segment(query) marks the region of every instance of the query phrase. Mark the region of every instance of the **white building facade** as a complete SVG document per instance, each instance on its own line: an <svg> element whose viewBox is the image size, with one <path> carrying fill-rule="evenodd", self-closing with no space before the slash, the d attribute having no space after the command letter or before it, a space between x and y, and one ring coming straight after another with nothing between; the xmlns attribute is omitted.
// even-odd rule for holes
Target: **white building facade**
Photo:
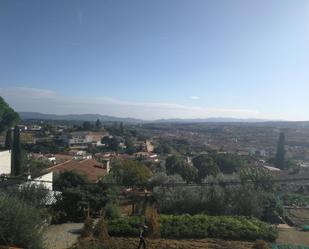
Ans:
<svg viewBox="0 0 309 249"><path fill-rule="evenodd" d="M9 150L5 150L7 151L0 151L0 175L10 175L11 173L11 151Z"/></svg>

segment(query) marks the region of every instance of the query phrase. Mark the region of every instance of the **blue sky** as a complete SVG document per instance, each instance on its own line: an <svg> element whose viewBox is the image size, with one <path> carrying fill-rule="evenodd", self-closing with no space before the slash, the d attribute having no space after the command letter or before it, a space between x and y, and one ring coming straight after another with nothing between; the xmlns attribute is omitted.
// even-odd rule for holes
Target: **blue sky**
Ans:
<svg viewBox="0 0 309 249"><path fill-rule="evenodd" d="M15 108L20 111L37 111L47 113L98 113L119 116L128 116L147 119L168 118L203 118L213 116L298 120L309 120L309 16L309 1L305 0L123 0L93 0L89 1L67 0L27 0L0 0L0 94Z"/></svg>

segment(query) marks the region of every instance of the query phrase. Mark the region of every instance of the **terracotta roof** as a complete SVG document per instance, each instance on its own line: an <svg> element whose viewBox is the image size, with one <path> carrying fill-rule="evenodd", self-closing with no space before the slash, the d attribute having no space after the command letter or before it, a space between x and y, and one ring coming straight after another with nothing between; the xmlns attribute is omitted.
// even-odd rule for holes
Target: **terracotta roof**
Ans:
<svg viewBox="0 0 309 249"><path fill-rule="evenodd" d="M58 172L73 171L85 176L89 181L93 182L97 182L102 176L106 175L107 171L105 165L93 159L87 159L82 161L72 160L67 161L61 164L59 164L49 168L48 171Z"/></svg>

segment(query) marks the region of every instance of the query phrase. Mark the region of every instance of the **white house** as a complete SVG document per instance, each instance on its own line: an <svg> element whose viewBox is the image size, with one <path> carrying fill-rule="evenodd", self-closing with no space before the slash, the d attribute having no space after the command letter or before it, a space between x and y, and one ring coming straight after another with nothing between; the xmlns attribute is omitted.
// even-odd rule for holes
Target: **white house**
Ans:
<svg viewBox="0 0 309 249"><path fill-rule="evenodd" d="M9 150L5 150L7 151L0 151L0 175L6 174L4 175L10 175L11 173L11 151Z"/></svg>
<svg viewBox="0 0 309 249"><path fill-rule="evenodd" d="M45 174L40 176L33 179L35 184L39 184L43 186L47 189L51 191L53 190L53 172L49 172Z"/></svg>

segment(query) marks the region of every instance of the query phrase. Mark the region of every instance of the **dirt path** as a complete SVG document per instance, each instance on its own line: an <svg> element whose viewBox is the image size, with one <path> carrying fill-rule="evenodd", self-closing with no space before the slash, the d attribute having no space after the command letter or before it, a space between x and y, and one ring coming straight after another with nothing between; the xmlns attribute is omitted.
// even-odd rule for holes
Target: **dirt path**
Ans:
<svg viewBox="0 0 309 249"><path fill-rule="evenodd" d="M83 223L64 223L66 224L48 226L47 231L46 231L44 236L45 240L46 249L65 249L75 243L79 235L79 233L83 226Z"/></svg>

